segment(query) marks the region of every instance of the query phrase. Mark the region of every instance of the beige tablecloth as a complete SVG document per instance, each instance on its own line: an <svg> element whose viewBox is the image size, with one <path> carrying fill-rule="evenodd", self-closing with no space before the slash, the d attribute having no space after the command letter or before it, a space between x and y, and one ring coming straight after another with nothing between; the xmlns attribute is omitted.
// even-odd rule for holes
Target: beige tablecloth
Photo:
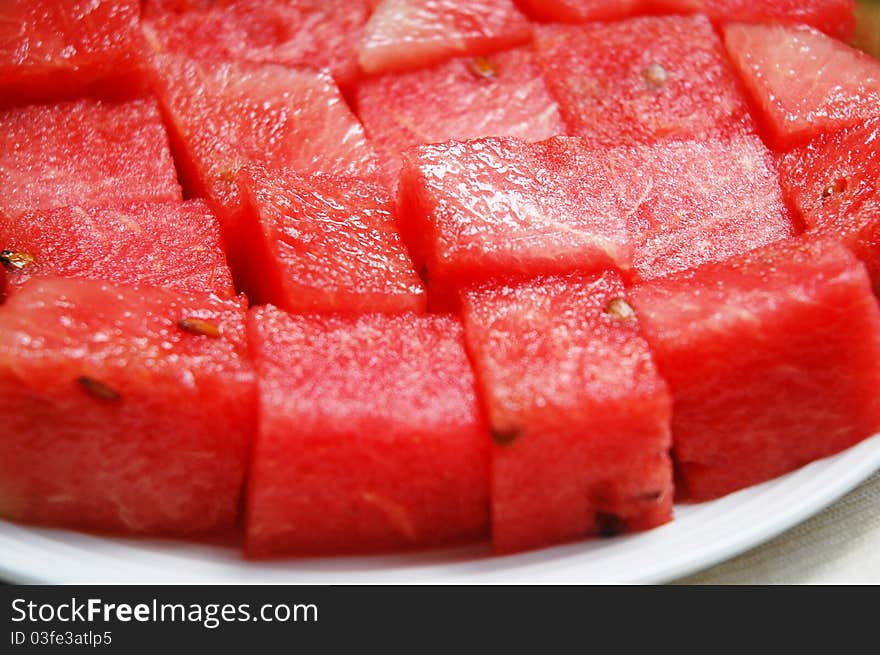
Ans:
<svg viewBox="0 0 880 655"><path fill-rule="evenodd" d="M678 581L684 584L880 584L880 471L858 488L813 518L793 528L777 538L736 558Z"/></svg>

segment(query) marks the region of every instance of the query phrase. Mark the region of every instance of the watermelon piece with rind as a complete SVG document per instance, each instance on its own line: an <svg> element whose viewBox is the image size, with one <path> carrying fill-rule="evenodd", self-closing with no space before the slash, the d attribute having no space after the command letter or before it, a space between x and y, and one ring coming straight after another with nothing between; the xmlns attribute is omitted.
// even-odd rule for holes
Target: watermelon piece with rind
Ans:
<svg viewBox="0 0 880 655"><path fill-rule="evenodd" d="M156 102L150 98L116 103L87 99L64 103L10 108L0 112L0 215L11 216L27 211L35 211L76 204L99 205L129 201L181 201L182 194L166 134Z"/></svg>
<svg viewBox="0 0 880 655"><path fill-rule="evenodd" d="M245 551L253 557L356 552L436 546L485 538L488 531L488 435L478 409L472 372L465 353L461 325L453 317L368 314L355 317L290 316L269 305L251 311L250 336L260 387L261 416L247 490Z"/></svg>
<svg viewBox="0 0 880 655"><path fill-rule="evenodd" d="M809 462L838 452L880 431L880 313L864 266L839 242L790 240L736 258L649 282L631 290L630 298L661 373L671 388L675 410L671 422L680 493L692 501L708 500L780 476Z"/></svg>
<svg viewBox="0 0 880 655"><path fill-rule="evenodd" d="M5 261L11 286L16 289L35 276L72 277L104 280L121 284L153 286L175 290L211 293L221 297L234 297L235 290L222 246L218 221L204 201L196 199L185 202L147 203L126 203L97 207L72 206L0 218L0 250L14 253L20 263L11 263L0 253L0 261Z"/></svg>
<svg viewBox="0 0 880 655"><path fill-rule="evenodd" d="M776 149L785 150L826 132L832 132L880 115L880 63L870 56L807 26L762 25L734 23L724 26L724 41L734 63L760 112L767 139Z"/></svg>
<svg viewBox="0 0 880 655"><path fill-rule="evenodd" d="M612 272L593 277L540 278L524 283L482 287L463 294L462 313L468 347L476 372L479 392L495 443L492 452L492 538L496 552L509 552L545 546L599 534L606 535L654 527L672 519L673 483L670 425L672 406L666 385L660 377L626 298L622 279Z"/></svg>
<svg viewBox="0 0 880 655"><path fill-rule="evenodd" d="M110 533L174 536L232 532L237 520L255 416L255 387L245 339L245 304L237 300L222 300L207 294L184 294L156 288L136 288L89 280L34 278L0 306L0 403L6 428L0 441L0 516L18 521Z"/></svg>

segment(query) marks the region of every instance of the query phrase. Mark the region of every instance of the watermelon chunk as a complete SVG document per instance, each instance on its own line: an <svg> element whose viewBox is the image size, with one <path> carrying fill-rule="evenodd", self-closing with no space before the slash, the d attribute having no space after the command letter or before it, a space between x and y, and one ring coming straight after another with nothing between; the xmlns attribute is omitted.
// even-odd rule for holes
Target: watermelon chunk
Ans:
<svg viewBox="0 0 880 655"><path fill-rule="evenodd" d="M157 106L151 99L112 104L91 99L54 105L36 105L0 111L0 215L13 216L26 211L47 209L73 204L98 205L124 201L181 201L181 191L168 143Z"/></svg>
<svg viewBox="0 0 880 655"><path fill-rule="evenodd" d="M592 272L612 267L629 268L631 253L626 211L635 201L619 198L614 188L617 182L578 138L556 137L534 144L507 138L491 138L422 146L408 152L404 159L399 195L401 232L418 269L426 272L430 307L438 311L456 309L459 289L496 277L521 277L577 271Z"/></svg>
<svg viewBox="0 0 880 655"><path fill-rule="evenodd" d="M610 158L609 169L629 173L625 183L635 185L639 190L637 207L629 213L633 216L630 226L634 241L633 266L636 279L649 279L688 269L707 262L719 261L795 235L796 230L785 204L773 156L757 136L743 136L724 141L696 141L661 143L654 146L611 150L606 156Z"/></svg>
<svg viewBox="0 0 880 655"><path fill-rule="evenodd" d="M875 290L880 296L880 156L880 118L867 123L835 133L823 135L808 144L790 151L781 157L779 165L783 187L792 204L796 207L807 228L809 238L815 236L842 239L866 265L873 280Z"/></svg>
<svg viewBox="0 0 880 655"><path fill-rule="evenodd" d="M647 0L648 9L664 12L705 13L714 22L740 21L754 23L808 24L840 39L846 39L851 35L854 27L854 18L855 0Z"/></svg>
<svg viewBox="0 0 880 655"><path fill-rule="evenodd" d="M250 335L260 386L261 417L248 486L245 551L251 556L346 552L433 546L485 537L488 526L488 435L477 408L473 376L465 354L461 325L451 317L367 314L352 318L289 316L270 306L251 310Z"/></svg>
<svg viewBox="0 0 880 655"><path fill-rule="evenodd" d="M0 516L14 520L97 531L175 536L232 529L237 517L255 414L254 378L247 359L244 303L201 295L183 295L160 289L123 287L93 280L33 279L0 306L0 406L5 426L0 442Z"/></svg>
<svg viewBox="0 0 880 655"><path fill-rule="evenodd" d="M674 401L673 429L674 451L685 496L698 502L776 477L813 460L830 455L880 431L880 315L864 266L839 242L817 241L780 243L720 264L711 264L634 288L630 296L660 370L670 386Z"/></svg>
<svg viewBox="0 0 880 655"><path fill-rule="evenodd" d="M834 131L880 115L880 62L812 28L799 26L730 24L724 28L725 43L732 59L762 114L767 138L778 149L787 149L820 133Z"/></svg>
<svg viewBox="0 0 880 655"><path fill-rule="evenodd" d="M157 88L162 106L168 117L183 176L191 195L208 197L221 220L224 242L236 281L245 280L250 256L245 246L254 241L255 225L246 223L236 177L238 170L248 164L259 164L271 169L290 168L302 173L322 172L369 177L376 176L376 158L360 124L348 108L331 78L325 74L273 65L199 61L164 55L155 58Z"/></svg>
<svg viewBox="0 0 880 655"><path fill-rule="evenodd" d="M0 105L20 104L68 99L87 94L118 97L132 94L143 88L140 62L143 56L144 46L138 23L140 8L139 0L94 0L88 3L77 0L4 0L0 5Z"/></svg>
<svg viewBox="0 0 880 655"><path fill-rule="evenodd" d="M462 140L490 136L510 136L535 141L565 132L555 101L549 93L530 49L519 48L484 57L462 57L416 71L388 74L367 79L358 87L356 95L357 112L371 140L388 160L388 175L396 181L400 165L399 154L408 147L419 144L443 142L452 139Z"/></svg>
<svg viewBox="0 0 880 655"><path fill-rule="evenodd" d="M10 218L0 217L0 249L14 254L13 261L6 263L12 287L18 287L34 276L57 276L101 279L122 284L147 285L187 291L200 291L227 297L235 296L232 279L221 244L218 221L202 200L193 200L182 203L126 203L99 208L69 207L21 214Z"/></svg>
<svg viewBox="0 0 880 655"><path fill-rule="evenodd" d="M359 60L364 71L374 73L423 67L457 55L477 56L523 44L531 39L531 25L510 0L475 0L464 3L457 0L384 0L377 4L366 26L363 40L360 47Z"/></svg>
<svg viewBox="0 0 880 655"><path fill-rule="evenodd" d="M412 265L395 226L390 196L384 189L359 180L326 175L303 177L290 172L274 173L249 167L240 173L240 182L254 223L260 226L261 241L253 247L252 288L258 291L251 301L274 304L289 311L316 312L382 312L425 311L425 290Z"/></svg>
<svg viewBox="0 0 880 655"><path fill-rule="evenodd" d="M357 0L325 0L319 3L309 0L228 0L223 3L200 11L162 12L145 22L144 31L156 49L196 58L219 59L280 64L330 70L337 83L344 86L349 85L359 76L357 49L369 13L365 3Z"/></svg>
<svg viewBox="0 0 880 655"><path fill-rule="evenodd" d="M576 277L539 279L521 284L482 288L464 294L462 304L467 344L476 370L479 394L487 410L493 440L491 489L493 545L498 552L507 552L549 545L590 535L645 529L667 522L672 518L673 484L670 429L671 401L665 384L659 376L635 318L624 297L623 281L616 274L608 272L593 278Z"/></svg>
<svg viewBox="0 0 880 655"><path fill-rule="evenodd" d="M546 22L581 23L596 21L603 21L619 19L640 12L648 0L517 0L517 4L526 15L533 19Z"/></svg>
<svg viewBox="0 0 880 655"><path fill-rule="evenodd" d="M723 46L705 16L667 16L663 17L641 17L612 23L542 26L536 28L536 49L551 92L557 100L570 134L582 136L595 145L610 146L631 143L647 143L670 138L706 139L756 132L746 98L734 73L727 61Z"/></svg>

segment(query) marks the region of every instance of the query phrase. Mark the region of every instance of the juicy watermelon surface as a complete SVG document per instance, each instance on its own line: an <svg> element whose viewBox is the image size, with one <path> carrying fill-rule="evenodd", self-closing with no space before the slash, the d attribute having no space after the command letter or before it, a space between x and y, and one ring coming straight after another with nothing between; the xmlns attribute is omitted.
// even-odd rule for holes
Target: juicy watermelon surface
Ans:
<svg viewBox="0 0 880 655"><path fill-rule="evenodd" d="M465 353L460 323L449 317L363 315L355 318L290 316L270 306L251 312L251 339L260 385L261 421L256 439L247 494L246 549L251 556L373 551L382 549L423 547L484 538L488 527L488 437L478 411L473 376Z"/></svg>
<svg viewBox="0 0 880 655"><path fill-rule="evenodd" d="M807 227L808 238L821 237L842 239L866 264L873 280L875 289L880 296L880 156L880 119L833 134L820 136L812 142L787 153L780 160L781 179L786 193Z"/></svg>
<svg viewBox="0 0 880 655"><path fill-rule="evenodd" d="M880 314L864 266L839 243L818 240L811 242L790 242L638 286L630 295L661 374L670 385L674 403L672 430L681 492L692 500L706 500L779 476L812 460L830 455L880 431L880 407L876 393L880 380Z"/></svg>
<svg viewBox="0 0 880 655"><path fill-rule="evenodd" d="M475 0L471 2L459 2L455 0L384 0L377 4L367 24L359 55L361 67L368 73L409 69L432 64L457 55L481 55L527 42L531 36L531 25L515 7L512 0Z"/></svg>
<svg viewBox="0 0 880 655"><path fill-rule="evenodd" d="M367 4L354 0L338 0L315 2L311 0L234 0L196 11L162 12L145 23L146 36L162 50L196 58L220 59L279 64L329 70L340 85L350 85L359 75L357 49L368 15Z"/></svg>
<svg viewBox="0 0 880 655"><path fill-rule="evenodd" d="M419 312L425 310L425 291L406 252L395 226L390 195L383 188L355 179L321 175L304 177L291 173L273 174L261 169L244 169L239 178L251 214L249 220L259 225L260 241L252 247L254 258L262 268L253 274L251 301L276 305L293 312Z"/></svg>
<svg viewBox="0 0 880 655"><path fill-rule="evenodd" d="M0 5L0 106L71 98L84 94L121 97L143 88L141 72L144 52L144 43L139 27L140 4L138 0L96 0L90 3L79 0L4 0Z"/></svg>
<svg viewBox="0 0 880 655"><path fill-rule="evenodd" d="M285 557L430 548L488 539L499 554L654 527L672 519L672 503L716 498L826 457L880 431L880 195L880 63L870 56L876 24L868 11L854 34L852 0L478 0L58 0L0 0L0 474L0 518L110 533L175 536L236 532L248 557Z"/></svg>
<svg viewBox="0 0 880 655"><path fill-rule="evenodd" d="M660 379L635 318L624 299L624 284L618 276L607 272L595 278L540 279L518 285L480 288L464 295L462 312L468 344L495 445L492 452L492 536L496 551L507 552L543 546L595 534L609 534L652 527L671 520L673 491L669 424L671 401L664 382Z"/></svg>
<svg viewBox="0 0 880 655"><path fill-rule="evenodd" d="M157 105L154 101L144 99L122 103L82 100L52 105L34 105L0 111L0 215L13 216L27 211L47 209L74 204L99 205L125 200L156 201L181 200L181 191Z"/></svg>
<svg viewBox="0 0 880 655"><path fill-rule="evenodd" d="M821 134L850 126L868 118L880 116L880 62L809 27L797 26L731 24L724 29L725 43L733 61L761 112L768 140L777 147L783 149Z"/></svg>
<svg viewBox="0 0 880 655"><path fill-rule="evenodd" d="M221 219L224 239L233 272L239 280L248 280L246 243L252 240L253 225L245 223L236 178L238 170L250 163L276 169L289 168L302 173L321 172L369 176L376 175L375 153L365 136L362 126L348 108L332 79L325 74L274 65L198 61L166 55L155 58L157 88L182 169L187 188L191 194L207 196Z"/></svg>
<svg viewBox="0 0 880 655"><path fill-rule="evenodd" d="M357 89L356 100L357 113L364 125L368 136L388 160L388 174L396 180L400 165L399 154L408 147L453 139L462 140L490 136L507 136L537 141L565 132L556 103L550 95L530 48L519 48L481 57L462 57L415 71L382 75L364 81Z"/></svg>
<svg viewBox="0 0 880 655"><path fill-rule="evenodd" d="M251 423L254 419L254 379L247 356L244 306L236 300L221 301L209 295L183 295L155 288L138 289L89 280L34 279L5 302L0 319L0 406L10 431L0 441L0 515L24 521L102 531L159 535L182 535L231 529L235 524L248 455ZM211 336L181 328L181 321L199 321L217 331Z"/></svg>
<svg viewBox="0 0 880 655"><path fill-rule="evenodd" d="M550 90L558 102L569 133L583 137L596 145L608 146L631 143L650 143L661 139L726 137L755 131L745 95L728 62L721 42L704 16L664 16L635 18L617 22L569 26L541 26L536 28L536 49Z"/></svg>
<svg viewBox="0 0 880 655"><path fill-rule="evenodd" d="M105 280L122 284L143 285L210 293L227 297L235 296L231 275L221 243L218 221L201 199L182 203L132 203L102 207L85 207L73 206L0 218L0 250L9 251L33 260L20 266L7 264L11 286L19 287L35 276L58 276Z"/></svg>

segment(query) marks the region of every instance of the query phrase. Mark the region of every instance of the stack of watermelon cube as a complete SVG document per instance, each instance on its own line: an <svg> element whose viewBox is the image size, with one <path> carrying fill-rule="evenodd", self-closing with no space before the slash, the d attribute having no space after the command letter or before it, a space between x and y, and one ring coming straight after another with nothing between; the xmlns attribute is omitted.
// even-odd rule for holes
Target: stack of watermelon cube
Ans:
<svg viewBox="0 0 880 655"><path fill-rule="evenodd" d="M316 2L300 0L10 0L0 5L0 409L7 427L0 438L0 518L104 533L173 536L236 535L249 558L364 553L487 541L501 554L655 528L673 519L675 502L704 502L768 480L880 434L880 61L848 44L855 27L853 1L612 0L372 0Z"/></svg>

